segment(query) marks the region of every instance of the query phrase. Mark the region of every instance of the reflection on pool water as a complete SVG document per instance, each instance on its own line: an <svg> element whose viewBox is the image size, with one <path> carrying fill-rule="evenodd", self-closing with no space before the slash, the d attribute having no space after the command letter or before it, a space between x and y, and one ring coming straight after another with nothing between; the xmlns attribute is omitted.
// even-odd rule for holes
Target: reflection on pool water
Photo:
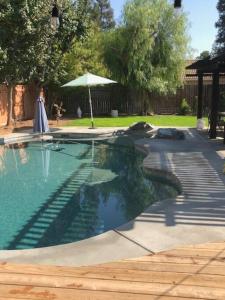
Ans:
<svg viewBox="0 0 225 300"><path fill-rule="evenodd" d="M117 227L136 217L154 202L175 196L177 192L173 186L145 175L142 168L143 156L135 150L131 143L126 138L122 137L103 141L65 141L33 142L10 145L0 146L0 184L1 188L0 199L0 249L23 249L41 247L68 243L77 241L91 237Z"/></svg>

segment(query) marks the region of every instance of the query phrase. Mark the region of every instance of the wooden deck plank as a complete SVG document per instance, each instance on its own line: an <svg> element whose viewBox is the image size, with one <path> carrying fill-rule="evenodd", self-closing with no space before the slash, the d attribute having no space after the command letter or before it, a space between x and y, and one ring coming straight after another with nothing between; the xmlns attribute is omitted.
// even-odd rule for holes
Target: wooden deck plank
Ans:
<svg viewBox="0 0 225 300"><path fill-rule="evenodd" d="M66 289L85 290L94 291L98 290L99 291L123 293L127 293L145 295L159 295L166 294L170 296L183 297L193 297L199 298L203 297L206 299L212 299L212 295L216 296L220 299L225 299L225 286L217 280L204 282L202 278L199 281L200 286L196 285L195 278L187 276L186 279L182 278L176 282L164 283L128 281L96 279L84 278L73 278L46 276L31 275L27 277L9 274L5 274L4 278L1 279L1 284L13 286L26 286L28 291L32 290L34 286L43 290L43 296L45 291L49 291L56 288L57 290ZM190 286L186 284L185 280L189 282Z"/></svg>
<svg viewBox="0 0 225 300"><path fill-rule="evenodd" d="M0 300L18 300L18 298L14 298L15 297L11 298L13 297L8 297L4 296L4 298L0 296ZM27 300L24 298L19 298L21 300ZM30 298L29 300L34 300Z"/></svg>
<svg viewBox="0 0 225 300"><path fill-rule="evenodd" d="M126 260L124 261L129 262L146 262L150 263L150 262L154 263L155 262L167 263L186 264L191 264L204 265L208 264L209 261L211 266L212 265L223 265L224 267L225 257L209 257L211 258L203 257L198 257L182 256L178 256L170 254L156 254L158 255L151 256L147 256Z"/></svg>
<svg viewBox="0 0 225 300"><path fill-rule="evenodd" d="M195 248L216 249L224 249L225 245L225 241L216 241L212 242L205 243L190 245L180 246L176 247L177 249L182 248Z"/></svg>
<svg viewBox="0 0 225 300"><path fill-rule="evenodd" d="M126 270L123 272L119 272L122 270L116 270L116 272L113 270L106 272L99 273L97 269L95 273L87 273L83 276L79 275L79 274L75 277L69 277L65 275L63 276L31 275L26 276L23 274L1 273L0 278L0 284L10 284L14 285L18 284L25 285L30 285L48 287L58 287L65 288L76 283L80 286L88 290L88 285L86 288L86 283L93 284L94 286L98 286L104 280L105 283L111 284L112 281L117 282L120 284L130 284L131 282L138 283L156 283L171 284L175 285L179 284L195 286L217 287L221 288L225 288L225 276L215 275L194 274L184 273L160 272L129 272Z"/></svg>
<svg viewBox="0 0 225 300"><path fill-rule="evenodd" d="M48 269L44 270L42 269L37 271L34 267L30 267L27 271L28 266L20 266L20 268L16 270L10 268L10 264L4 271L2 270L0 274L5 272L14 273L21 273L26 275L29 274L49 275L70 276L77 276L77 274L85 275L86 273L95 271L100 273L109 272L112 270L116 269L121 272L125 272L127 271L132 272L141 271L145 272L154 271L165 272L163 271L173 272L188 273L193 274L200 270L199 266L193 266L190 264L185 267L178 265L159 263L150 264L148 263L133 263L133 264L125 262L118 262L116 263L112 263L112 265L108 264L107 266L99 266L95 268L94 267L90 268L78 269L74 268L74 271L68 270L67 268L64 270L55 270L48 271ZM215 270L218 268L214 268Z"/></svg>
<svg viewBox="0 0 225 300"><path fill-rule="evenodd" d="M14 297L10 297L4 296L4 299L0 294L0 300L17 300L19 299ZM19 298L21 300L28 300L24 298L23 298ZM29 300L34 300L31 298L29 298Z"/></svg>
<svg viewBox="0 0 225 300"><path fill-rule="evenodd" d="M225 275L225 263L218 266L211 265L212 262L205 263L204 265L192 264L188 263L184 264L152 262L142 262L136 261L133 262L123 261L120 262L115 262L110 264L102 265L95 267L71 268L66 268L49 266L49 267L44 266L40 267L39 265L17 265L5 264L3 269L2 267L0 271L0 275L5 272L10 273L34 274L43 275L73 276L88 276L89 273L106 274L112 272L113 275L116 272L121 274L125 272L130 273L137 273L138 277L141 272L147 273L150 272L169 272L194 274L197 273L212 275Z"/></svg>
<svg viewBox="0 0 225 300"><path fill-rule="evenodd" d="M71 300L87 299L90 300L131 300L135 299L146 300L156 299L167 300L190 299L217 299L225 300L225 242L219 243L207 244L196 246L181 247L176 249L145 257L114 262L95 266L74 268L70 267L66 267L31 265L24 265L5 263L0 263L0 299L9 300Z"/></svg>
<svg viewBox="0 0 225 300"><path fill-rule="evenodd" d="M202 270L202 266L187 264L184 265L167 263L156 263L140 262L142 263L137 262L131 263L121 261L123 262L117 262L110 264L105 265L107 266L101 265L96 267L86 268L88 267L80 268L74 268L74 270L68 269L69 268L63 269L52 269L51 266L49 270L47 269L35 269L35 266L31 266L23 265L15 269L15 267L11 268L9 264L5 270L1 270L0 275L5 272L12 273L32 274L47 275L72 276L77 276L77 274L81 274L81 276L86 276L84 275L90 272L105 273L111 272L112 270L116 270L119 272L149 272L153 271L160 272L169 272L186 273L193 274ZM207 274L217 274L217 272L220 268L216 267L209 268ZM221 272L223 274L218 273L220 275L225 275L225 270L224 266L221 266Z"/></svg>
<svg viewBox="0 0 225 300"><path fill-rule="evenodd" d="M167 272L190 273L191 274L199 273L206 274L212 274L225 275L225 266L210 266L210 262L209 261L209 265L199 265L201 266L194 264L182 264L160 263L148 263L144 262L140 263L139 262L133 263L123 262L120 262L116 263L112 263L111 267L114 268L126 269L131 270L154 271ZM110 267L110 264L107 264L107 267Z"/></svg>
<svg viewBox="0 0 225 300"><path fill-rule="evenodd" d="M186 300L189 298L180 297L179 298L165 295L149 295L151 294L146 295L140 294L122 293L99 291L91 291L81 290L65 289L51 288L45 289L38 287L16 286L7 285L1 286L0 284L1 297L5 300L9 297L13 297L13 299L34 300L116 300L162 300ZM205 300L210 298L199 298Z"/></svg>
<svg viewBox="0 0 225 300"><path fill-rule="evenodd" d="M201 249L195 248L177 248L179 249L169 250L171 251L162 252L162 254L166 253L168 255L180 256L191 257L197 257L214 258L212 257L218 258L225 257L225 250L217 249L218 250L212 249L205 249L199 248Z"/></svg>
<svg viewBox="0 0 225 300"><path fill-rule="evenodd" d="M207 261L204 262L204 264L199 264L195 262L182 264L170 262L167 263L166 260L161 262L147 261L140 261L136 260L132 262L128 261L120 261L97 266L76 268L72 268L64 267L66 268L58 267L52 267L54 266L45 267L37 265L24 265L6 264L0 268L0 274L5 272L10 273L36 274L42 275L75 276L79 275L84 276L89 273L95 272L101 273L114 271L124 272L124 270L131 272L137 272L141 271L145 272L156 271L165 271L183 273L195 273L200 270L202 270L204 266L209 267L212 271L217 269L218 266L224 267L224 263L217 265L212 264ZM218 275L223 275L222 273Z"/></svg>
<svg viewBox="0 0 225 300"><path fill-rule="evenodd" d="M159 271L162 270L161 266L164 265L170 267L177 266L177 269L181 268L182 269L186 267L193 266L193 272L196 272L197 269L206 266L214 267L215 266L224 266L225 262L225 257L214 258L198 257L189 257L179 256L168 254L160 254L125 260L123 261L118 261L106 264L94 266L95 267L81 267L77 268L69 267L65 267L47 266L49 267L38 265L10 264L4 262L0 264L0 273L5 272L20 273L22 268L24 274L43 274L64 275L65 273L69 276L75 276L79 273L84 274L87 272L91 272L97 268L111 269L114 268L122 269L126 268L131 270L136 269L147 270L145 271L151 270L151 266L153 266L153 270L157 270L157 266L159 266ZM191 269L187 272L191 272ZM165 267L165 272L167 269Z"/></svg>

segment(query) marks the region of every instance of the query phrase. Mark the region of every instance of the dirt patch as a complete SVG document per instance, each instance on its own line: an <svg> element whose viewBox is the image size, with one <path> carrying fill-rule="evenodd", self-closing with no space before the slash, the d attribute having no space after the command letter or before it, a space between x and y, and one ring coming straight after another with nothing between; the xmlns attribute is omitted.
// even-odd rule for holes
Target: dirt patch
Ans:
<svg viewBox="0 0 225 300"><path fill-rule="evenodd" d="M27 120L25 121L21 121L17 122L11 126L9 127L0 127L0 136L5 136L11 133L20 132L24 132L22 131L28 130L33 128L33 120ZM49 120L49 127L51 128L64 126L68 124L71 120L72 119L62 119L64 120L60 120L57 124L57 121L55 120Z"/></svg>

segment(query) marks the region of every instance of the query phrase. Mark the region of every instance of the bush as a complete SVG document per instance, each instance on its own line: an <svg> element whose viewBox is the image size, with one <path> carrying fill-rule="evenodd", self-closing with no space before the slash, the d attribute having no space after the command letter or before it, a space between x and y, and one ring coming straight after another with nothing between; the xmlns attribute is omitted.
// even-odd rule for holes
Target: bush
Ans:
<svg viewBox="0 0 225 300"><path fill-rule="evenodd" d="M182 115L187 115L191 113L191 109L185 98L183 99L182 99L180 107L180 111L179 114Z"/></svg>
<svg viewBox="0 0 225 300"><path fill-rule="evenodd" d="M220 94L219 107L219 111L223 111L221 112L225 111L225 92L223 92Z"/></svg>

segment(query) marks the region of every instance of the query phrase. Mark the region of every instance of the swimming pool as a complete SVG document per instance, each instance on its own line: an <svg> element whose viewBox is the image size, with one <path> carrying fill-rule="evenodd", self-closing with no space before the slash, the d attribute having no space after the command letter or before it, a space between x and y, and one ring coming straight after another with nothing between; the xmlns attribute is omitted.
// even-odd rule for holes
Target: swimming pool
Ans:
<svg viewBox="0 0 225 300"><path fill-rule="evenodd" d="M143 155L136 151L132 143L123 136L115 139L82 141L70 140L36 141L0 146L0 184L1 188L0 197L0 249L24 249L44 247L69 243L82 240L102 233L115 228L135 218L150 205L157 201L173 197L178 193L173 185L167 184L160 179L147 176L142 167Z"/></svg>

